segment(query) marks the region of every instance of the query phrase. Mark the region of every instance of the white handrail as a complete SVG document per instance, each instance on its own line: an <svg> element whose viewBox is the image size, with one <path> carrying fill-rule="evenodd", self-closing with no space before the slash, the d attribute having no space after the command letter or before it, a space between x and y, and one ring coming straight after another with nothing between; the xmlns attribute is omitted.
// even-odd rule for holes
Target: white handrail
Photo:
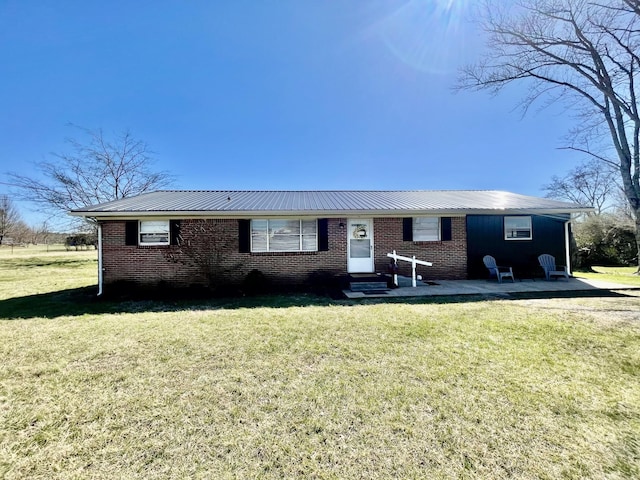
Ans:
<svg viewBox="0 0 640 480"><path fill-rule="evenodd" d="M431 266L434 265L430 262L419 260L417 260L415 256L409 257L402 256L397 254L395 249L392 253L387 253L387 257L392 258L397 263L398 260L406 261L412 263L412 286L417 288L416 273L416 264L427 266ZM398 273L394 273L393 278L394 284L398 287L397 274Z"/></svg>

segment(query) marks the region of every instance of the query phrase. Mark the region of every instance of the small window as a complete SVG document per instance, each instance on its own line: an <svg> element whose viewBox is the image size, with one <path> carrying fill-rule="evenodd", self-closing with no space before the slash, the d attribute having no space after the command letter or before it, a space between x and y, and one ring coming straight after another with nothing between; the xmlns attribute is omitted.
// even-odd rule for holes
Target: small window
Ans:
<svg viewBox="0 0 640 480"><path fill-rule="evenodd" d="M439 217L417 217L413 219L413 241L440 241L440 221Z"/></svg>
<svg viewBox="0 0 640 480"><path fill-rule="evenodd" d="M513 217L504 217L504 222L505 240L532 240L532 220L530 216L513 216Z"/></svg>
<svg viewBox="0 0 640 480"><path fill-rule="evenodd" d="M316 220L286 219L255 219L251 221L251 252L284 252L317 251L318 247L317 233L318 229Z"/></svg>
<svg viewBox="0 0 640 480"><path fill-rule="evenodd" d="M140 221L139 240L139 244L144 246L161 245L169 245L170 241L170 225L168 220L164 221Z"/></svg>

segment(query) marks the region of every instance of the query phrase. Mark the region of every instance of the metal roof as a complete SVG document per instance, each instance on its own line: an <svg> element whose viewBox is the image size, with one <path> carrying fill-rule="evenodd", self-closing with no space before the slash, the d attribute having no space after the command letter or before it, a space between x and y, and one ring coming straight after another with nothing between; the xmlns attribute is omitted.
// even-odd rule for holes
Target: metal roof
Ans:
<svg viewBox="0 0 640 480"><path fill-rule="evenodd" d="M592 208L571 203L495 190L371 191L217 191L168 190L150 192L136 196L73 210L72 215L97 218L155 216L171 216L248 217L256 215L320 215L327 216L366 215L387 216L396 215L445 214L454 215L490 213L496 214L535 213L544 214L584 212Z"/></svg>

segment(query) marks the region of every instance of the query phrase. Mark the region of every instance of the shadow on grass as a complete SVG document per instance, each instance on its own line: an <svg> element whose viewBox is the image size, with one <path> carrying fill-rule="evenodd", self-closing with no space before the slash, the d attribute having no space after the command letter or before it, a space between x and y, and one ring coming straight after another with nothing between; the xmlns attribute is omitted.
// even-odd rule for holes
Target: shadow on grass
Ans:
<svg viewBox="0 0 640 480"><path fill-rule="evenodd" d="M0 300L0 319L47 318L54 318L62 316L77 316L87 314L96 314L118 312L117 304L98 301L95 295L95 287L83 287L85 288L72 289L40 294L31 295Z"/></svg>
<svg viewBox="0 0 640 480"><path fill-rule="evenodd" d="M584 291L537 292L512 294L484 295L473 294L432 297L407 297L352 299L341 298L337 295L300 293L263 295L257 296L234 296L218 298L203 298L143 299L122 298L118 299L100 299L95 295L96 286L88 287L0 300L0 320L10 320L40 318L53 319L61 317L126 313L155 312L165 312L187 310L212 310L250 308L279 308L325 306L341 306L348 307L360 305L395 304L452 304L504 300L613 297L624 298L629 296L622 293L608 290Z"/></svg>
<svg viewBox="0 0 640 480"><path fill-rule="evenodd" d="M87 264L87 258L58 258L54 259L48 258L36 257L26 257L6 258L2 259L3 267L6 268L22 268L27 269L47 267L60 268L84 268Z"/></svg>
<svg viewBox="0 0 640 480"><path fill-rule="evenodd" d="M328 295L302 294L280 294L257 296L234 296L214 298L192 297L181 295L173 297L164 295L163 299L139 297L99 298L95 295L97 287L93 286L0 300L0 320L43 318L52 319L65 316L76 316L127 313L154 312L190 310L256 308L262 307L271 308L285 308L299 306L325 306L343 303L332 298Z"/></svg>

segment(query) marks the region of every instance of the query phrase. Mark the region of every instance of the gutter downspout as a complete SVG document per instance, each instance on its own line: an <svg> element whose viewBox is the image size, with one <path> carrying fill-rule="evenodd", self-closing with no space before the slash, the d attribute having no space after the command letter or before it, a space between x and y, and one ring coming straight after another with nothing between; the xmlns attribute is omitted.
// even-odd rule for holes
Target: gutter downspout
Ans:
<svg viewBox="0 0 640 480"><path fill-rule="evenodd" d="M100 297L103 292L103 258L102 231L102 227L100 223L98 223L98 232L97 230L98 236L98 291L97 296Z"/></svg>
<svg viewBox="0 0 640 480"><path fill-rule="evenodd" d="M565 263L567 270L568 276L572 276L571 262L570 247L570 240L569 225L571 224L571 220L565 222L564 226L565 234Z"/></svg>

